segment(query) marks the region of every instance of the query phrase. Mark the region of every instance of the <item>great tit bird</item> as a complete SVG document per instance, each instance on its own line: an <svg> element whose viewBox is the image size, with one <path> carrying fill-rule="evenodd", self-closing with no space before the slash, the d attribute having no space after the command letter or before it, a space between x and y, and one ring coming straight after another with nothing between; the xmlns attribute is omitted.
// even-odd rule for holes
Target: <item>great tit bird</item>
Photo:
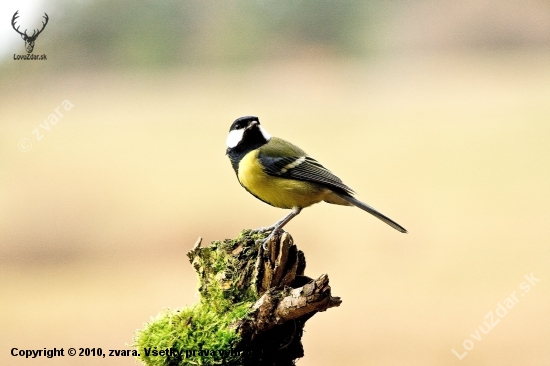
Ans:
<svg viewBox="0 0 550 366"><path fill-rule="evenodd" d="M304 208L322 201L337 205L355 206L373 215L400 232L407 234L407 230L397 223L368 205L351 196L355 193L336 176L314 159L306 154L302 149L280 138L272 137L260 124L258 117L252 116L245 116L237 119L232 123L226 142L227 147L226 151L240 184L252 195L268 204L280 208L292 210L288 215L270 227L258 229L261 231L272 231L265 243Z"/></svg>

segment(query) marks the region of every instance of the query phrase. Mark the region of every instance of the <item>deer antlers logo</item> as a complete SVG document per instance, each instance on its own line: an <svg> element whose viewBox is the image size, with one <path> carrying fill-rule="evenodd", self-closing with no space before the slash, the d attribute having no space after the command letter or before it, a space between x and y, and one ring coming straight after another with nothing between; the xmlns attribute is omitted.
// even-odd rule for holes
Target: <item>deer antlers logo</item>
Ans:
<svg viewBox="0 0 550 366"><path fill-rule="evenodd" d="M27 53L32 53L36 40L39 35L44 29L48 22L49 18L47 14L48 13L44 13L45 23L43 20L42 25L43 23L42 29L38 30L35 29L32 35L30 37L27 33L27 29L23 32L19 32L19 25L16 29L16 20L19 16L17 10L12 18L11 24L14 30L21 35L22 39L25 41L25 45Z"/></svg>

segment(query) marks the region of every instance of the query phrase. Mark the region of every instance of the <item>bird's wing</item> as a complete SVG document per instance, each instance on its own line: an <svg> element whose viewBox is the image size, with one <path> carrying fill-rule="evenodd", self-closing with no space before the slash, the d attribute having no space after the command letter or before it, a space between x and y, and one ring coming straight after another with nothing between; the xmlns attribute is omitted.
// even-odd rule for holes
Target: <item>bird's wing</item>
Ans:
<svg viewBox="0 0 550 366"><path fill-rule="evenodd" d="M324 167L317 161L309 156L301 149L287 142L277 139L261 148L258 156L266 173L275 176L318 183L329 187L333 189L340 190L347 194L353 194L353 190L343 183L341 179Z"/></svg>

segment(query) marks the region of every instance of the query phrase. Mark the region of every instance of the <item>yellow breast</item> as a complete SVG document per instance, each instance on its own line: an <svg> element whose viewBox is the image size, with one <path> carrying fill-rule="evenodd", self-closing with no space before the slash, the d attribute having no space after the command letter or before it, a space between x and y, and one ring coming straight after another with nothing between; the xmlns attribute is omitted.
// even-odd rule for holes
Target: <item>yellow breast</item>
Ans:
<svg viewBox="0 0 550 366"><path fill-rule="evenodd" d="M326 195L331 192L327 189L314 183L272 176L269 175L264 172L257 158L259 151L255 150L245 155L239 163L238 174L238 178L241 184L251 193L262 200L276 207L289 209L295 207L299 207L303 208L324 200Z"/></svg>

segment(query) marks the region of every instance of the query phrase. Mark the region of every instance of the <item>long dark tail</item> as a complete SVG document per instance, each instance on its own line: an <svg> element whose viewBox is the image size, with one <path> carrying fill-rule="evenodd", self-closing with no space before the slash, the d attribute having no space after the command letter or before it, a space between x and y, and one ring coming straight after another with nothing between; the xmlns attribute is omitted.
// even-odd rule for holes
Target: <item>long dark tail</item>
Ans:
<svg viewBox="0 0 550 366"><path fill-rule="evenodd" d="M333 192L341 198L355 206L373 215L395 229L403 233L407 233L407 230L397 223L391 219L376 210L372 207L358 200L350 195L339 193Z"/></svg>

